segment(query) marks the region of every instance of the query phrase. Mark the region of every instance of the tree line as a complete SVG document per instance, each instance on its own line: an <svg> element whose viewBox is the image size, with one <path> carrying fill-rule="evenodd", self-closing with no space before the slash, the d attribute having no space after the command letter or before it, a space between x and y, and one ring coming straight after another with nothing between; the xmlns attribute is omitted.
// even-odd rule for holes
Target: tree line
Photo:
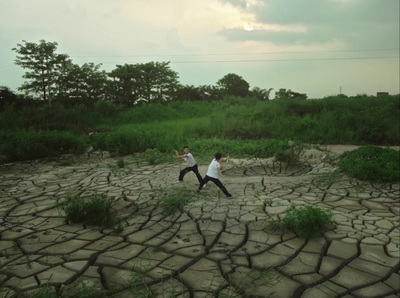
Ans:
<svg viewBox="0 0 400 298"><path fill-rule="evenodd" d="M60 103L66 106L73 106L79 104L92 107L96 102L104 100L129 107L142 103L161 102L177 100L199 101L220 99L226 96L244 97L249 96L268 101L272 88L264 89L257 87L249 89L249 83L239 75L232 73L227 74L213 85L204 85L196 87L192 85L180 85L178 73L170 68L169 62L156 62L116 65L116 68L109 72L101 70L101 64L87 63L81 65L75 64L67 54L57 54L57 42L48 42L40 39L39 43L23 41L12 49L16 54L15 64L27 70L23 76L25 82L18 89L22 94L18 96L7 87L0 87L0 107L18 100L23 105L30 99L40 99L50 105L54 102ZM281 89L276 92L276 97L284 97L307 98L306 94L297 93L290 90Z"/></svg>

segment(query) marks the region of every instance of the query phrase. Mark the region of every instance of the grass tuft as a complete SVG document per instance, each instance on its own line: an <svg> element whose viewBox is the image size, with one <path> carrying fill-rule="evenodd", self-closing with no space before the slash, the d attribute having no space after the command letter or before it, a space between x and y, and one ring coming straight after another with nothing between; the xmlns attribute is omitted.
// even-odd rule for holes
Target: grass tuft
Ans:
<svg viewBox="0 0 400 298"><path fill-rule="evenodd" d="M280 223L282 228L291 230L301 237L308 239L320 235L325 229L334 224L333 218L333 214L330 210L326 210L319 207L311 206L302 206L304 207L294 208L294 207L290 209Z"/></svg>
<svg viewBox="0 0 400 298"><path fill-rule="evenodd" d="M193 196L193 191L189 190L185 188L175 188L166 193L165 196L162 200L160 205L162 209L165 216L169 216L174 214L178 211L183 212L184 208L189 202Z"/></svg>
<svg viewBox="0 0 400 298"><path fill-rule="evenodd" d="M59 208L65 213L65 218L67 222L78 223L82 223L92 225L103 226L107 226L112 223L111 208L112 202L108 198L103 195L98 195L96 194L85 200L84 198L77 196L67 196L65 200L59 204Z"/></svg>

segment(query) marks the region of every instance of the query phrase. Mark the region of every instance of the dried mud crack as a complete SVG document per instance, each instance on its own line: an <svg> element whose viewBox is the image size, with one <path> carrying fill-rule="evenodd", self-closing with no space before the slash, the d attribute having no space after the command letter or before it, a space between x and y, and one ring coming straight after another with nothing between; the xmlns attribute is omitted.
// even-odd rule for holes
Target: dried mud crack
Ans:
<svg viewBox="0 0 400 298"><path fill-rule="evenodd" d="M228 199L213 185L209 185L198 195L196 191L198 183L195 175L187 174L183 184L176 183L180 165L139 165L125 157L130 169L122 173L111 172L117 160L104 153L93 152L90 156L66 156L51 162L24 162L0 166L0 297L21 296L29 297L45 286L58 294L85 284L89 289L101 291L112 297L372 297L397 297L400 293L400 238L399 221L400 217L399 184L365 183L335 174L335 168L320 155L308 158L300 165L289 165L268 160L230 160L220 178L234 198ZM121 218L118 229L66 223L57 207L57 201L68 195L88 196L95 193L102 194L113 200L113 212ZM271 220L279 220L291 205L313 205L332 210L336 226L317 237L306 241L291 232L271 228L267 223ZM164 216L161 204L163 194L178 188L185 188L190 198L184 208L169 216ZM200 174L205 175L206 166L199 166ZM69 160L68 165L60 165L64 158Z"/></svg>

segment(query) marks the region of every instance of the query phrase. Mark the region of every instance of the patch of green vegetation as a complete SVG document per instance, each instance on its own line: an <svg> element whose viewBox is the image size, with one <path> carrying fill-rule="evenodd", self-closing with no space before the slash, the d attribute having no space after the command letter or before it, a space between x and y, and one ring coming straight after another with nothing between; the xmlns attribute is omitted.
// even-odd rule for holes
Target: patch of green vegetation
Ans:
<svg viewBox="0 0 400 298"><path fill-rule="evenodd" d="M159 163L162 158L162 154L161 153L157 148L152 148L154 149L147 148L149 149L146 149L143 155L144 160L146 160L149 164L153 165Z"/></svg>
<svg viewBox="0 0 400 298"><path fill-rule="evenodd" d="M131 268L130 272L131 276L131 280L129 282L128 289L134 297L139 297L148 298L155 297L155 295L148 285L147 284L146 277L143 271L140 266L136 266L132 268Z"/></svg>
<svg viewBox="0 0 400 298"><path fill-rule="evenodd" d="M330 226L334 224L333 218L333 214L330 210L326 210L319 207L311 206L304 206L296 208L294 207L289 209L285 216L281 221L280 224L283 229L288 229L296 233L300 237L308 239L319 235L326 229Z"/></svg>
<svg viewBox="0 0 400 298"><path fill-rule="evenodd" d="M163 211L164 216L169 216L174 214L179 211L183 212L184 208L190 201L193 197L194 196L193 191L186 188L182 188L178 187L180 188L176 188L168 190L169 191L164 194L164 196L161 200L161 201L160 205Z"/></svg>
<svg viewBox="0 0 400 298"><path fill-rule="evenodd" d="M343 153L338 164L340 170L350 176L360 180L379 182L395 182L400 180L400 156L398 151L388 148L383 148L375 146L364 146L352 151L348 151Z"/></svg>
<svg viewBox="0 0 400 298"><path fill-rule="evenodd" d="M110 199L103 195L94 194L89 199L85 199L79 196L67 196L58 206L64 213L66 222L78 223L82 223L91 225L104 226L108 226L112 224L112 220L111 209L112 203Z"/></svg>
<svg viewBox="0 0 400 298"><path fill-rule="evenodd" d="M82 153L86 147L86 142L84 138L65 131L60 132L46 131L23 130L5 131L0 131L0 149L1 155L5 156L7 160L5 161L18 161L42 158L64 153Z"/></svg>
<svg viewBox="0 0 400 298"><path fill-rule="evenodd" d="M161 154L151 153L148 159L151 164L169 161L174 157L173 151L187 144L200 162L208 163L215 152L228 153L238 158L249 157L268 157L275 156L282 161L292 160L292 155L286 151L288 147L287 140L296 140L304 143L325 144L358 144L395 145L400 143L399 124L399 95L378 98L365 96L348 97L330 97L322 99L296 100L283 99L266 101L261 101L256 98L240 98L228 96L215 101L151 103L124 110L117 106L106 102L99 102L92 108L82 106L66 107L59 105L39 108L28 106L17 110L10 106L0 112L0 155L7 157L5 162L34 159L69 152L82 152L90 145L96 150L108 151L115 156L143 153L149 148L157 148ZM88 132L97 132L89 136Z"/></svg>
<svg viewBox="0 0 400 298"><path fill-rule="evenodd" d="M287 145L282 144L280 148L278 147L274 155L276 161L284 162L291 165L296 164L299 162L299 157L305 146L305 145L300 142L289 141Z"/></svg>
<svg viewBox="0 0 400 298"><path fill-rule="evenodd" d="M120 168L124 168L125 166L125 160L123 158L119 158L117 161L117 167Z"/></svg>

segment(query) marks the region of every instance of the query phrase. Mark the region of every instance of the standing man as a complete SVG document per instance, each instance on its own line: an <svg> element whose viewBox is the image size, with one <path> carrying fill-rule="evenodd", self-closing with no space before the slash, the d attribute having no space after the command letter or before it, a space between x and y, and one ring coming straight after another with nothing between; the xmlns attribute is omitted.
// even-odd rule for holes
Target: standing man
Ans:
<svg viewBox="0 0 400 298"><path fill-rule="evenodd" d="M176 155L181 161L185 160L187 164L187 167L181 171L180 172L179 179L178 177L179 182L183 182L184 177L188 172L193 171L197 177L198 180L201 185L202 181L202 177L199 173L197 164L193 156L190 152L189 146L185 146L184 149L184 154L180 155L178 151L175 150L176 154Z"/></svg>
<svg viewBox="0 0 400 298"><path fill-rule="evenodd" d="M222 159L221 153L216 153L214 158L210 164L208 168L208 170L205 177L201 183L197 191L198 193L208 181L211 181L218 186L221 190L228 198L232 196L223 185L219 179L218 178L219 170L222 170L223 166L222 163L228 160L230 156L226 159Z"/></svg>

